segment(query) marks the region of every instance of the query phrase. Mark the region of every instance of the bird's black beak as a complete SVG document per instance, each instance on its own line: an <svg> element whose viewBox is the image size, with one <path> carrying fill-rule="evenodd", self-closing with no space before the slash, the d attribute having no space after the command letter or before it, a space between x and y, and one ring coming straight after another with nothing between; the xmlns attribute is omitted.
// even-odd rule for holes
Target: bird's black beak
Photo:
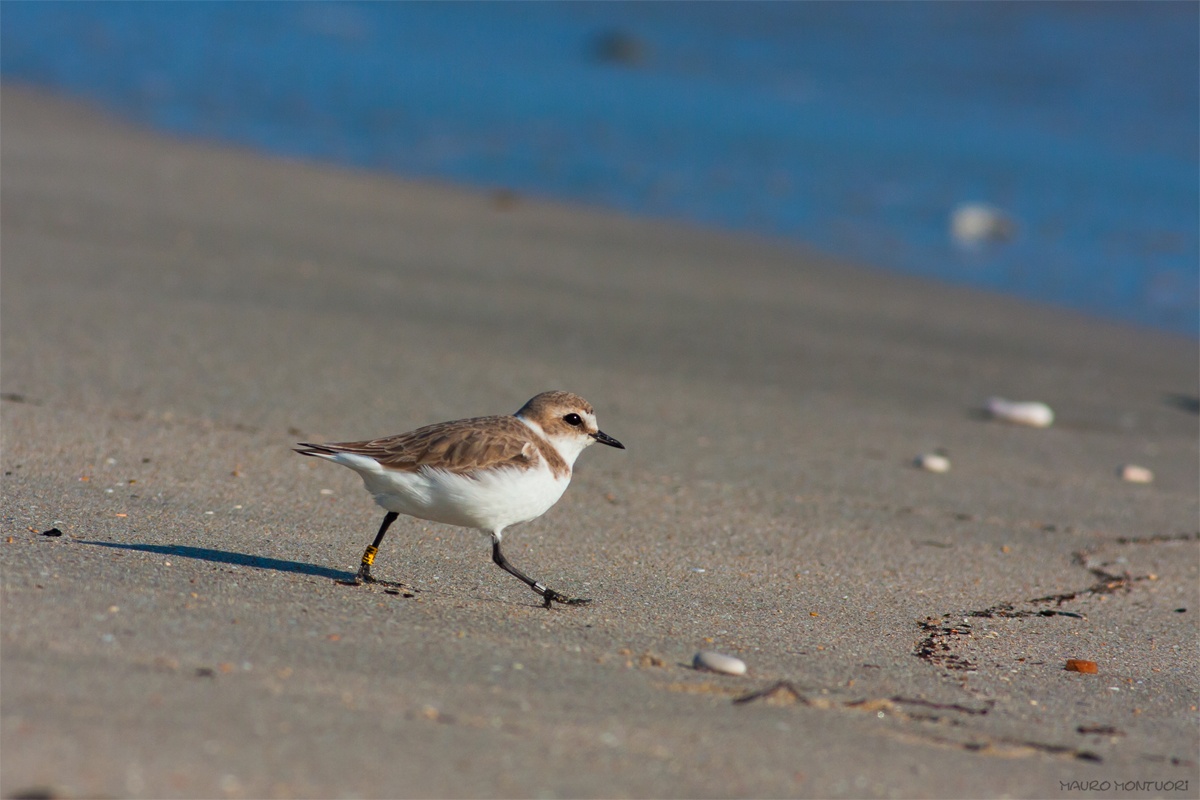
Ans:
<svg viewBox="0 0 1200 800"><path fill-rule="evenodd" d="M607 445L620 449L625 449L625 446L617 440L601 431L598 431L591 436L598 442Z"/></svg>

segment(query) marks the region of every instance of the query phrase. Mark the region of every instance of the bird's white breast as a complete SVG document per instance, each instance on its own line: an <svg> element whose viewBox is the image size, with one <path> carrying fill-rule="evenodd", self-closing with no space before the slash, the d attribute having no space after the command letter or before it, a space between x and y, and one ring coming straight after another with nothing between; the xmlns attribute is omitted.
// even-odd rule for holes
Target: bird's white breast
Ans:
<svg viewBox="0 0 1200 800"><path fill-rule="evenodd" d="M533 468L502 467L483 470L467 475L426 467L414 472L385 469L372 459L339 453L339 462L357 471L378 504L387 510L427 520L488 531L497 531L509 525L530 520L542 515L560 499L570 482L570 475L557 479L543 461Z"/></svg>

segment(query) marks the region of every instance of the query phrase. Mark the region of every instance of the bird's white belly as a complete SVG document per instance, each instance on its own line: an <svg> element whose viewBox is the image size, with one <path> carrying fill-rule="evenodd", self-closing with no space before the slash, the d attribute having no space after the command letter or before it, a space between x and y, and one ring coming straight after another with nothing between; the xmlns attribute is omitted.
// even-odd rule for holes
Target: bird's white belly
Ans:
<svg viewBox="0 0 1200 800"><path fill-rule="evenodd" d="M426 467L414 473L383 469L360 472L366 487L380 506L390 511L441 523L495 532L509 525L530 520L542 515L560 499L569 483L569 476L557 480L548 468L530 469L502 468L481 472L469 477Z"/></svg>

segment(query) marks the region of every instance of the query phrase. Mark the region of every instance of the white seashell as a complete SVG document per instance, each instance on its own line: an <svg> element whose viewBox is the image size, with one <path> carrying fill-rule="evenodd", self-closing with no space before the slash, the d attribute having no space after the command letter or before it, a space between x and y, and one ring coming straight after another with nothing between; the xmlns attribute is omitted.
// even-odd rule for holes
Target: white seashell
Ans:
<svg viewBox="0 0 1200 800"><path fill-rule="evenodd" d="M946 473L950 468L950 461L946 456L935 453L928 453L917 456L914 462L915 466L930 472L939 473Z"/></svg>
<svg viewBox="0 0 1200 800"><path fill-rule="evenodd" d="M1119 467L1118 474L1122 480L1133 483L1146 484L1153 482L1154 478L1153 472L1148 468L1132 464L1126 464Z"/></svg>
<svg viewBox="0 0 1200 800"><path fill-rule="evenodd" d="M1054 422L1054 414L1050 407L1044 403L1031 401L1021 402L992 397L986 402L986 409L994 418L1011 423L1035 427L1048 427Z"/></svg>
<svg viewBox="0 0 1200 800"><path fill-rule="evenodd" d="M952 236L961 244L973 246L988 242L997 242L1009 240L1014 236L1016 226L1012 219L1002 211L993 207L976 203L965 203L955 208L951 215L950 226Z"/></svg>
<svg viewBox="0 0 1200 800"><path fill-rule="evenodd" d="M746 664L738 658L713 651L700 651L694 656L693 667L699 670L705 670L732 675L744 675L747 670Z"/></svg>

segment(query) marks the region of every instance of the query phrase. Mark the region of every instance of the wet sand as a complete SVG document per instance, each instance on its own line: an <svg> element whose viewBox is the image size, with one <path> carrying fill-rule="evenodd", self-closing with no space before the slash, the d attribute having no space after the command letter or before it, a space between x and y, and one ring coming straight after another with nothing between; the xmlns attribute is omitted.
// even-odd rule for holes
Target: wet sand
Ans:
<svg viewBox="0 0 1200 800"><path fill-rule="evenodd" d="M1195 796L1197 790L1198 490L1197 342L840 263L792 246L539 201L292 162L141 131L66 101L7 85L2 93L0 295L3 480L0 795L46 790L56 797L1001 797ZM544 609L524 586L491 564L485 537L410 519L394 525L373 570L415 591L343 587L383 516L351 472L291 453L293 442L369 438L449 418L510 412L550 387L582 393L626 451L593 448L581 455L572 487L553 510L505 535L509 559L556 590L595 598L590 607ZM1000 424L978 412L991 395L1048 402L1058 419L1045 431ZM750 668L742 678L695 671L689 663L700 648L738 655ZM953 466L943 475L914 469L912 457L942 449ZM1153 469L1151 485L1123 483L1115 472L1125 462ZM1096 661L1096 675L1064 671L1067 658Z"/></svg>

